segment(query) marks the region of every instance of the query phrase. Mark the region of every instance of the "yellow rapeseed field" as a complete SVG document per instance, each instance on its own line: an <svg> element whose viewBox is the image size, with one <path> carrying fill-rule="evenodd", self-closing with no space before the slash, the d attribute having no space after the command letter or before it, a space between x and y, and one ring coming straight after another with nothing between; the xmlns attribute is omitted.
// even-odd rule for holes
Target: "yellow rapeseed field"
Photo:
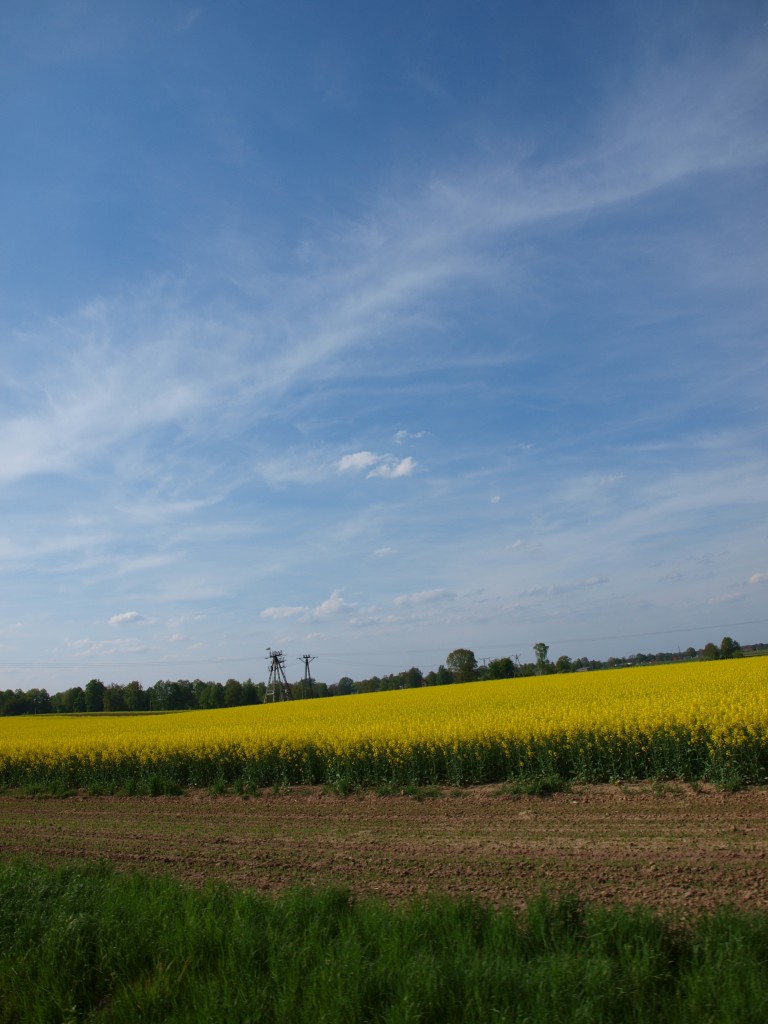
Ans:
<svg viewBox="0 0 768 1024"><path fill-rule="evenodd" d="M169 780L178 785L237 784L251 786L312 782L372 785L409 782L462 784L552 774L594 780L657 776L712 779L725 782L762 781L768 773L768 657L485 682L228 709L156 715L31 716L0 719L0 779L6 786L55 778L68 785L125 787L130 780Z"/></svg>

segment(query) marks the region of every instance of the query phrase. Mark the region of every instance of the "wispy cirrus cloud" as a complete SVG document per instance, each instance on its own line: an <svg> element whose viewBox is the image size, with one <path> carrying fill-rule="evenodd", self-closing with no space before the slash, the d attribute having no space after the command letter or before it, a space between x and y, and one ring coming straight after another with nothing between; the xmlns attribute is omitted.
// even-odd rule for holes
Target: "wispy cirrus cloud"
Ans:
<svg viewBox="0 0 768 1024"><path fill-rule="evenodd" d="M149 649L145 645L134 639L114 640L94 640L86 638L67 642L67 646L73 651L84 656L89 657L119 656L146 652Z"/></svg>
<svg viewBox="0 0 768 1024"><path fill-rule="evenodd" d="M555 584L544 587L538 587L520 591L520 597L549 596L557 596L576 592L606 584L609 581L605 578L597 576L593 576L581 581L565 584Z"/></svg>
<svg viewBox="0 0 768 1024"><path fill-rule="evenodd" d="M424 590L398 596L392 602L399 607L405 606L430 604L439 602L456 600L457 595L453 592L443 588L437 588L429 590Z"/></svg>
<svg viewBox="0 0 768 1024"><path fill-rule="evenodd" d="M358 472L368 469L366 478L396 479L412 475L417 467L415 460L410 456L400 459L395 458L387 454L379 455L369 451L361 451L356 453L345 455L338 461L338 468L340 472L354 471Z"/></svg>

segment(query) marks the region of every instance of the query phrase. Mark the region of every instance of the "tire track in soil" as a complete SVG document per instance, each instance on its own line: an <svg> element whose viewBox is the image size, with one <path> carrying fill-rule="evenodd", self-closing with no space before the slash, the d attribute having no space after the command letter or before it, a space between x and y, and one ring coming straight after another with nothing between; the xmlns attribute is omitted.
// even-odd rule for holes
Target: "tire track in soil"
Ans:
<svg viewBox="0 0 768 1024"><path fill-rule="evenodd" d="M377 895L389 901L427 894L470 895L498 904L520 906L544 887L554 893L568 890L596 903L642 903L656 909L697 912L725 905L768 910L768 789L758 788L732 794L670 783L660 789L644 785L578 787L548 798L499 796L499 787L479 787L421 800L403 796L383 797L370 793L341 797L310 787L247 799L193 792L177 798L77 797L62 800L0 795L0 855L25 854L48 862L107 859L120 869L167 874L198 886L211 879L270 893L296 884L345 886L359 896Z"/></svg>

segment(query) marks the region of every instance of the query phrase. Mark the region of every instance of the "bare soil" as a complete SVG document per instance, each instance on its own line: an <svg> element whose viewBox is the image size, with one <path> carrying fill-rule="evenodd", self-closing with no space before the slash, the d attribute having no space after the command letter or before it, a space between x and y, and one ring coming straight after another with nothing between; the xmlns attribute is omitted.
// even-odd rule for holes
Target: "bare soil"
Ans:
<svg viewBox="0 0 768 1024"><path fill-rule="evenodd" d="M637 785L579 787L548 797L511 796L498 786L442 791L426 799L366 793L343 797L308 788L250 798L193 792L180 797L145 798L76 796L66 800L0 795L0 856L24 854L49 862L107 859L120 869L170 875L198 886L211 879L270 893L298 884L344 886L360 896L376 895L390 901L426 894L470 895L493 903L518 906L542 890L574 892L594 903L641 903L656 909L697 913L725 905L768 910L768 790L761 788L732 793L671 783L660 787Z"/></svg>

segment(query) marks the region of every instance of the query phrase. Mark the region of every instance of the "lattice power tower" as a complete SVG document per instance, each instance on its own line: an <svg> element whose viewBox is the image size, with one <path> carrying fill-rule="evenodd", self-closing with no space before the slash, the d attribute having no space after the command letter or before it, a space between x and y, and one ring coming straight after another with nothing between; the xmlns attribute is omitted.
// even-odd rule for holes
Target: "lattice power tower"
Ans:
<svg viewBox="0 0 768 1024"><path fill-rule="evenodd" d="M287 681L285 670L285 658L282 651L274 651L268 647L270 664L268 680L265 697L266 701L271 702L295 699L293 693Z"/></svg>
<svg viewBox="0 0 768 1024"><path fill-rule="evenodd" d="M304 674L302 682L302 688L301 692L302 698L310 698L315 696L313 685L313 680L310 674L310 663L316 656L305 654L298 659L304 662Z"/></svg>

